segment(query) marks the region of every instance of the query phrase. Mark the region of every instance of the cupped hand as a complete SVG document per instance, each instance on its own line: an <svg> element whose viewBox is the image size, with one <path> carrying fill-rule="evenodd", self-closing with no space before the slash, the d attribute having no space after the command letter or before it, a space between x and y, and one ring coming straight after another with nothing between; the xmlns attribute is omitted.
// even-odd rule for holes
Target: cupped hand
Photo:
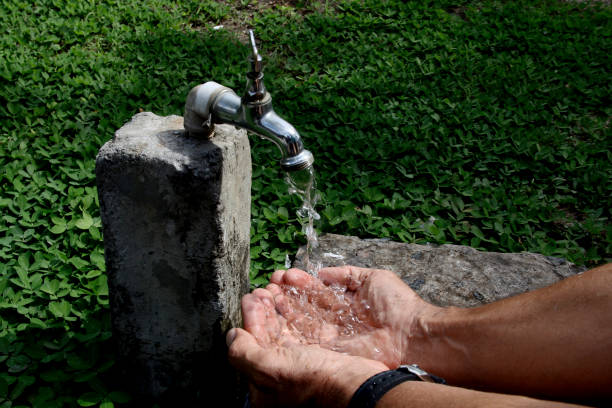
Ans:
<svg viewBox="0 0 612 408"><path fill-rule="evenodd" d="M380 362L342 354L306 342L301 334L290 329L285 318L277 312L273 294L266 289L258 289L242 298L242 305L245 329L232 329L227 336L229 361L249 378L251 404L256 407L309 406L346 406L355 390L369 377L388 368Z"/></svg>
<svg viewBox="0 0 612 408"><path fill-rule="evenodd" d="M402 363L415 362L418 352L416 345L426 332L426 319L441 310L423 300L391 271L344 266L320 269L318 279L298 269L274 272L266 291L272 295L279 319L282 319L286 336L301 344L317 344L322 347L343 353L360 356L380 361L392 369Z"/></svg>

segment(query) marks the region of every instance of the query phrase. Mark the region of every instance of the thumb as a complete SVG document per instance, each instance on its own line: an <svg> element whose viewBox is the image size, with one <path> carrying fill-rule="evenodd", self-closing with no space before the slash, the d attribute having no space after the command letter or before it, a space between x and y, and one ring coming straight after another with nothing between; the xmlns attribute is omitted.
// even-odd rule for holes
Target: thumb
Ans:
<svg viewBox="0 0 612 408"><path fill-rule="evenodd" d="M250 371L252 368L259 354L262 349L253 335L241 328L234 328L227 333L226 340L228 347L228 357L231 364L241 371Z"/></svg>
<svg viewBox="0 0 612 408"><path fill-rule="evenodd" d="M227 334L226 335L226 341L227 347L230 347L233 342L235 339L238 333L238 329L236 328L232 328L234 329L229 330Z"/></svg>

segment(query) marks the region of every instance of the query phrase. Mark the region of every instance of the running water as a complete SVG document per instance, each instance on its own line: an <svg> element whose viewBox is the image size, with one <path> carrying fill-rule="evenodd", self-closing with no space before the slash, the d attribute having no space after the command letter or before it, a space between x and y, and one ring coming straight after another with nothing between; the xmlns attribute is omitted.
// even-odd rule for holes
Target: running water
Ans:
<svg viewBox="0 0 612 408"><path fill-rule="evenodd" d="M318 272L322 267L321 262L311 263L311 256L313 249L318 246L318 237L314 225L315 221L320 220L320 215L316 212L315 207L319 198L318 192L316 190L315 175L313 167L311 166L306 169L287 173L286 181L289 186L289 193L298 195L302 200L302 205L297 211L297 215L299 220L302 225L302 231L307 238L306 252L304 262L306 267L306 271L313 276L317 276Z"/></svg>
<svg viewBox="0 0 612 408"><path fill-rule="evenodd" d="M376 321L373 317L369 302L360 296L348 291L346 287L336 285L315 287L306 289L283 285L283 291L293 312L285 316L289 330L301 344L315 344L340 353L358 355L396 365L400 363L402 340L400 336L399 343L386 350L383 346L388 346L384 340L369 336L377 327ZM323 263L312 261L312 252L319 244L314 224L320 217L315 209L319 196L316 190L314 169L310 168L288 173L286 179L290 194L297 194L302 200L302 205L296 212L302 227L302 231L306 237L306 252L304 256L305 270L312 276L317 277ZM366 340L363 346L354 347L354 339L362 334ZM327 258L343 259L342 255L327 252L322 255ZM291 265L288 255L285 264L288 269Z"/></svg>
<svg viewBox="0 0 612 408"><path fill-rule="evenodd" d="M358 335L374 331L371 319L369 303L348 293L346 287L332 285L327 287L304 289L284 285L283 290L294 312L287 317L288 327L301 342L307 344L316 344L338 352L355 354L355 350L350 348L351 339ZM289 186L289 193L298 195L302 200L302 205L296 212L307 240L304 262L306 271L316 278L322 266L321 262L312 262L312 251L319 245L314 223L321 218L315 209L319 197L316 187L314 169L311 167L306 169L287 173L286 181ZM387 357L375 344L371 350L361 350L367 357L383 361ZM341 254L325 253L324 257L342 258ZM290 261L287 256L286 267L290 268Z"/></svg>

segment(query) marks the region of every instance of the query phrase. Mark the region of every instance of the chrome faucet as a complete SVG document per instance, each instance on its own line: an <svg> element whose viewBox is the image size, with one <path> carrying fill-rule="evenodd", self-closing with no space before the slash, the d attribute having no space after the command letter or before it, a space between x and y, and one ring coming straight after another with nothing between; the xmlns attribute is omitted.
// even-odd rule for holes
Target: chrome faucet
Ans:
<svg viewBox="0 0 612 408"><path fill-rule="evenodd" d="M241 98L231 89L212 81L201 84L193 88L188 95L185 106L184 126L189 135L212 138L215 123L227 123L246 129L262 137L271 141L279 147L282 156L280 162L282 169L286 171L302 170L311 166L314 160L312 153L304 148L299 134L293 126L274 112L272 105L272 97L265 87L263 80L263 69L262 58L257 49L253 32L249 29L249 34L252 53L248 58L252 69L247 74L247 85L245 93Z"/></svg>

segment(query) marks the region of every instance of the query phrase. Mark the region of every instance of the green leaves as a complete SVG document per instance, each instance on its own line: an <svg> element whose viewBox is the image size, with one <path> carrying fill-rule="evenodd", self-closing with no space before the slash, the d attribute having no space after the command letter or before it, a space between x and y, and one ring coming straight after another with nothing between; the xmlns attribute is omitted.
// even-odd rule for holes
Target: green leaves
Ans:
<svg viewBox="0 0 612 408"><path fill-rule="evenodd" d="M94 406L101 402L101 401L103 397L97 393L95 392L89 392L82 395L78 398L77 402L79 406L86 407Z"/></svg>
<svg viewBox="0 0 612 408"><path fill-rule="evenodd" d="M41 290L42 291L50 295L55 295L60 287L60 280L49 278L45 279L45 280L40 288Z"/></svg>
<svg viewBox="0 0 612 408"><path fill-rule="evenodd" d="M611 44L592 33L610 28L601 17L610 15L610 9L586 12L573 6L531 4L527 13L523 2L480 8L466 6L466 18L449 19L454 7L426 10L410 3L391 2L384 6L368 3L335 21L315 13L302 20L303 31L283 37L268 29L270 38L281 54L288 48L287 59L296 54L315 60L326 69L297 74L268 86L283 93L275 99L297 113L291 122L306 135L305 142L315 153L320 187L327 198L321 210L324 231L390 238L415 242L460 243L497 251L533 251L551 254L567 244L575 247L565 255L577 262L599 263L610 257L605 242L611 194L610 137L601 146L602 130L586 131L580 141L568 135L577 129L575 124L591 116L589 106L595 107L597 118L609 117L610 111L593 92L609 87L601 70L576 77L576 55L596 55L595 62L608 59L602 51ZM576 221L591 208L606 214L593 224L597 232L588 239L575 240L590 223ZM575 211L572 224L561 225L562 208L568 204ZM371 15L384 21L384 34L366 25ZM383 7L411 17L387 20ZM572 21L585 30L567 32L565 18ZM550 18L563 8L565 19ZM319 106L334 106L329 111L319 112ZM308 113L317 118L318 126L310 122ZM432 216L437 220L433 223L419 222ZM364 33L351 43L354 31ZM330 38L347 38L334 44ZM560 41L571 46L558 48Z"/></svg>
<svg viewBox="0 0 612 408"><path fill-rule="evenodd" d="M602 70L593 70L576 78L577 53L594 62L608 60L604 49L611 46L609 39L592 34L597 30L610 31L602 16L610 16L610 9L586 12L574 5L514 3L483 7L464 6L464 17L455 15L455 5L443 3L427 9L407 2L367 3L344 2L333 17L320 13L287 16L280 12L263 15L256 29L265 44L274 48L275 60L267 63L267 86L275 92L275 104L303 134L305 145L315 153L318 182L322 194L320 231L370 237L384 237L407 242L457 243L494 251L533 251L551 255L560 251L574 262L595 264L610 258L605 240L612 194L609 132L592 126L579 141L570 135L595 107L598 126L612 113L595 90L609 88ZM291 244L283 222L276 209L287 208L290 215L297 204L283 195L284 187L277 182L283 176L272 168L258 172L256 168L271 161L267 147L254 140L253 233L252 277L262 284L276 263L264 245L285 249L291 254L303 240L298 228ZM591 224L576 220L591 210L600 210L605 214L592 224L594 236L578 239ZM281 34L273 28L286 19L301 30ZM572 224L564 224L562 213L568 204L575 212ZM587 30L579 32L565 30L566 19ZM564 9L564 19L550 18ZM263 235L261 225L273 224ZM334 107L322 112L320 106Z"/></svg>
<svg viewBox="0 0 612 408"><path fill-rule="evenodd" d="M8 373L18 373L23 371L29 366L31 359L24 355L17 355L7 359L6 364L8 368Z"/></svg>
<svg viewBox="0 0 612 408"><path fill-rule="evenodd" d="M69 316L71 309L70 303L67 302L63 300L61 301L57 301L49 303L49 310L57 317L61 318L65 318Z"/></svg>
<svg viewBox="0 0 612 408"><path fill-rule="evenodd" d="M95 406L99 403L99 408L113 408L115 403L123 404L128 403L131 399L129 395L122 392L114 391L105 395L104 393L96 392L89 392L82 395L78 398L77 403L82 407L86 407Z"/></svg>
<svg viewBox="0 0 612 408"><path fill-rule="evenodd" d="M76 220L75 225L77 228L85 230L89 229L93 224L94 220L93 219L87 212L83 212L82 217Z"/></svg>
<svg viewBox="0 0 612 408"><path fill-rule="evenodd" d="M67 224L65 220L56 217L52 217L53 225L49 230L53 233L56 234L60 234L67 230Z"/></svg>

